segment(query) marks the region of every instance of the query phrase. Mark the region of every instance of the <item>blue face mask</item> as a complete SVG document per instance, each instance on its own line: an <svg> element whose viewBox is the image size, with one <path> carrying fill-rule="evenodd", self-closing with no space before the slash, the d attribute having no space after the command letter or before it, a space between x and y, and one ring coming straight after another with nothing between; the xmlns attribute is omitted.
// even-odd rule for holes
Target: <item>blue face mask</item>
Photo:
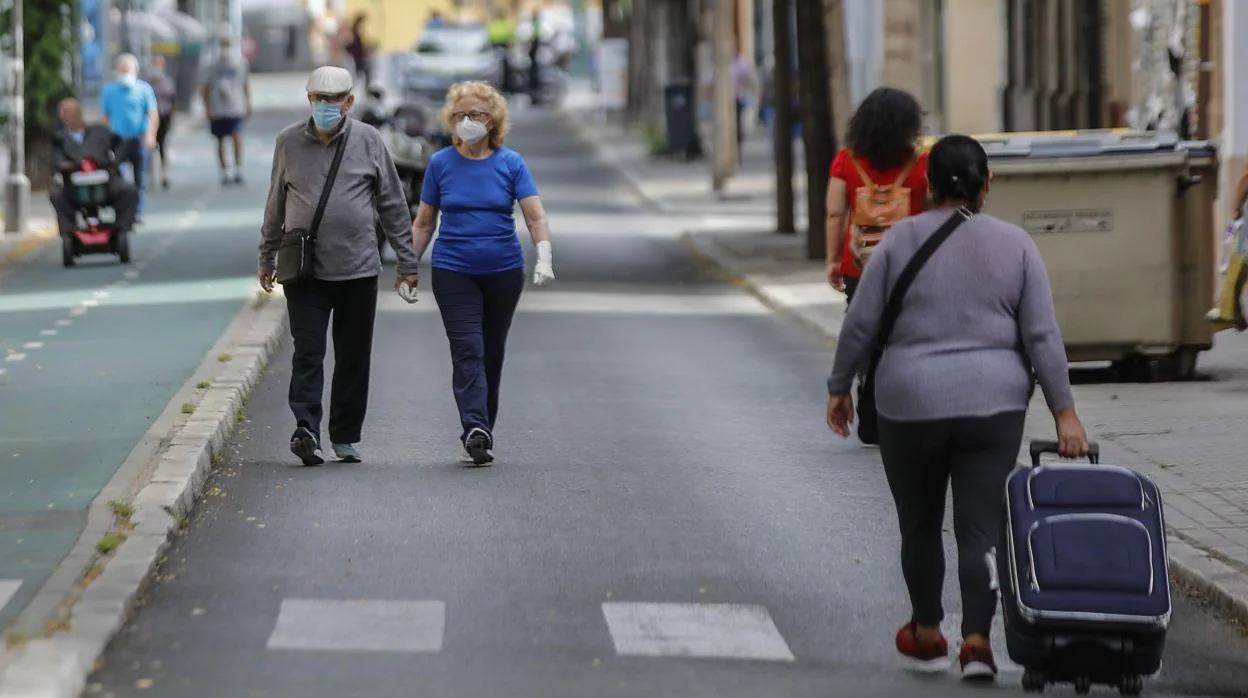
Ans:
<svg viewBox="0 0 1248 698"><path fill-rule="evenodd" d="M312 116L315 126L322 131L328 131L334 129L340 121L342 116L341 107L339 104L324 102L317 102L313 104Z"/></svg>

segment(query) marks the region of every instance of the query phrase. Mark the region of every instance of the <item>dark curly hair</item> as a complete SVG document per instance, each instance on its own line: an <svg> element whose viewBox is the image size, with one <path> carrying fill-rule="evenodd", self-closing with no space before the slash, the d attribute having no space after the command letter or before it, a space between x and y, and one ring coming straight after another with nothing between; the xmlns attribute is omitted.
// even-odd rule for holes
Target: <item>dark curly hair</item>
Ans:
<svg viewBox="0 0 1248 698"><path fill-rule="evenodd" d="M846 140L846 146L877 170L888 171L900 167L912 158L923 127L923 111L917 99L908 92L894 88L882 87L871 92L856 109L849 122Z"/></svg>

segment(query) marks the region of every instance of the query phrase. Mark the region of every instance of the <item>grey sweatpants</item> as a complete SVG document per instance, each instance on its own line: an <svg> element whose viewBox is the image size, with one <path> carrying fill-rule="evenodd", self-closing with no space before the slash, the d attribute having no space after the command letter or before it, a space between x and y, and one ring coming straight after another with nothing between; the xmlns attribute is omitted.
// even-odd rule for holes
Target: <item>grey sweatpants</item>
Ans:
<svg viewBox="0 0 1248 698"><path fill-rule="evenodd" d="M1025 412L1010 412L987 417L915 422L896 422L879 417L879 444L885 472L896 506L901 536L901 563L913 610L912 622L925 626L938 626L943 619L942 594L945 570L942 530L948 485L952 483L954 532L958 551L958 572L963 609L962 636L989 633L997 601L984 555L997 544L1003 511L1005 482L1016 462L1023 435Z"/></svg>

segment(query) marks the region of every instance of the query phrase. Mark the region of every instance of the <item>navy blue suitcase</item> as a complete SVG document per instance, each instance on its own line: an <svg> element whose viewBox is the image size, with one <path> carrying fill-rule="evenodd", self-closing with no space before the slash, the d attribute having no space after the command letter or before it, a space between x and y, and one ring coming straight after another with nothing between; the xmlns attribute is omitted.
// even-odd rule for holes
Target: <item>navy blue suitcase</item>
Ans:
<svg viewBox="0 0 1248 698"><path fill-rule="evenodd" d="M1094 684L1111 686L1124 695L1140 695L1145 677L1159 672L1172 608L1163 507L1157 486L1149 477L1123 467L1099 464L1099 446L1089 444L1089 464L1040 463L1041 454L1057 452L1057 443L1036 441L1030 444L1032 467L1016 469L1008 479L1001 539L994 559L1010 659L1024 668L1023 687L1027 692L1041 692L1050 684L1073 683L1077 693L1086 694Z"/></svg>

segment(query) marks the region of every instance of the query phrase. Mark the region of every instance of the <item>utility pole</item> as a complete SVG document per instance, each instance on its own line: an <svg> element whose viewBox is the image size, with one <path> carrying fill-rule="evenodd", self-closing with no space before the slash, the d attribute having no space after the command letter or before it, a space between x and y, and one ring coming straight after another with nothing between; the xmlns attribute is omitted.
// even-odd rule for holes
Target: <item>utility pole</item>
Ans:
<svg viewBox="0 0 1248 698"><path fill-rule="evenodd" d="M807 184L807 197L808 225L806 250L808 259L822 260L826 259L826 211L825 194L831 161L836 147L833 117L828 87L829 81L826 21L823 4L819 2L798 0L795 4L797 44L799 60L799 95Z"/></svg>
<svg viewBox="0 0 1248 698"><path fill-rule="evenodd" d="M792 90L793 67L792 63L791 18L792 0L773 0L774 69L772 78L774 101L773 133L776 180L775 190L777 218L777 233L796 234L795 211L795 200L793 178L794 172Z"/></svg>
<svg viewBox="0 0 1248 698"><path fill-rule="evenodd" d="M728 180L735 174L738 160L736 133L737 128L736 99L732 69L735 56L735 43L734 0L714 0L712 11L712 52L714 65L713 116L715 144L713 149L712 186L717 193L722 193Z"/></svg>
<svg viewBox="0 0 1248 698"><path fill-rule="evenodd" d="M4 211L6 232L22 234L26 232L30 205L31 183L25 171L24 74L24 47L23 0L12 0L11 16L13 56L11 62L13 92L9 111L10 127L10 171L5 184Z"/></svg>

